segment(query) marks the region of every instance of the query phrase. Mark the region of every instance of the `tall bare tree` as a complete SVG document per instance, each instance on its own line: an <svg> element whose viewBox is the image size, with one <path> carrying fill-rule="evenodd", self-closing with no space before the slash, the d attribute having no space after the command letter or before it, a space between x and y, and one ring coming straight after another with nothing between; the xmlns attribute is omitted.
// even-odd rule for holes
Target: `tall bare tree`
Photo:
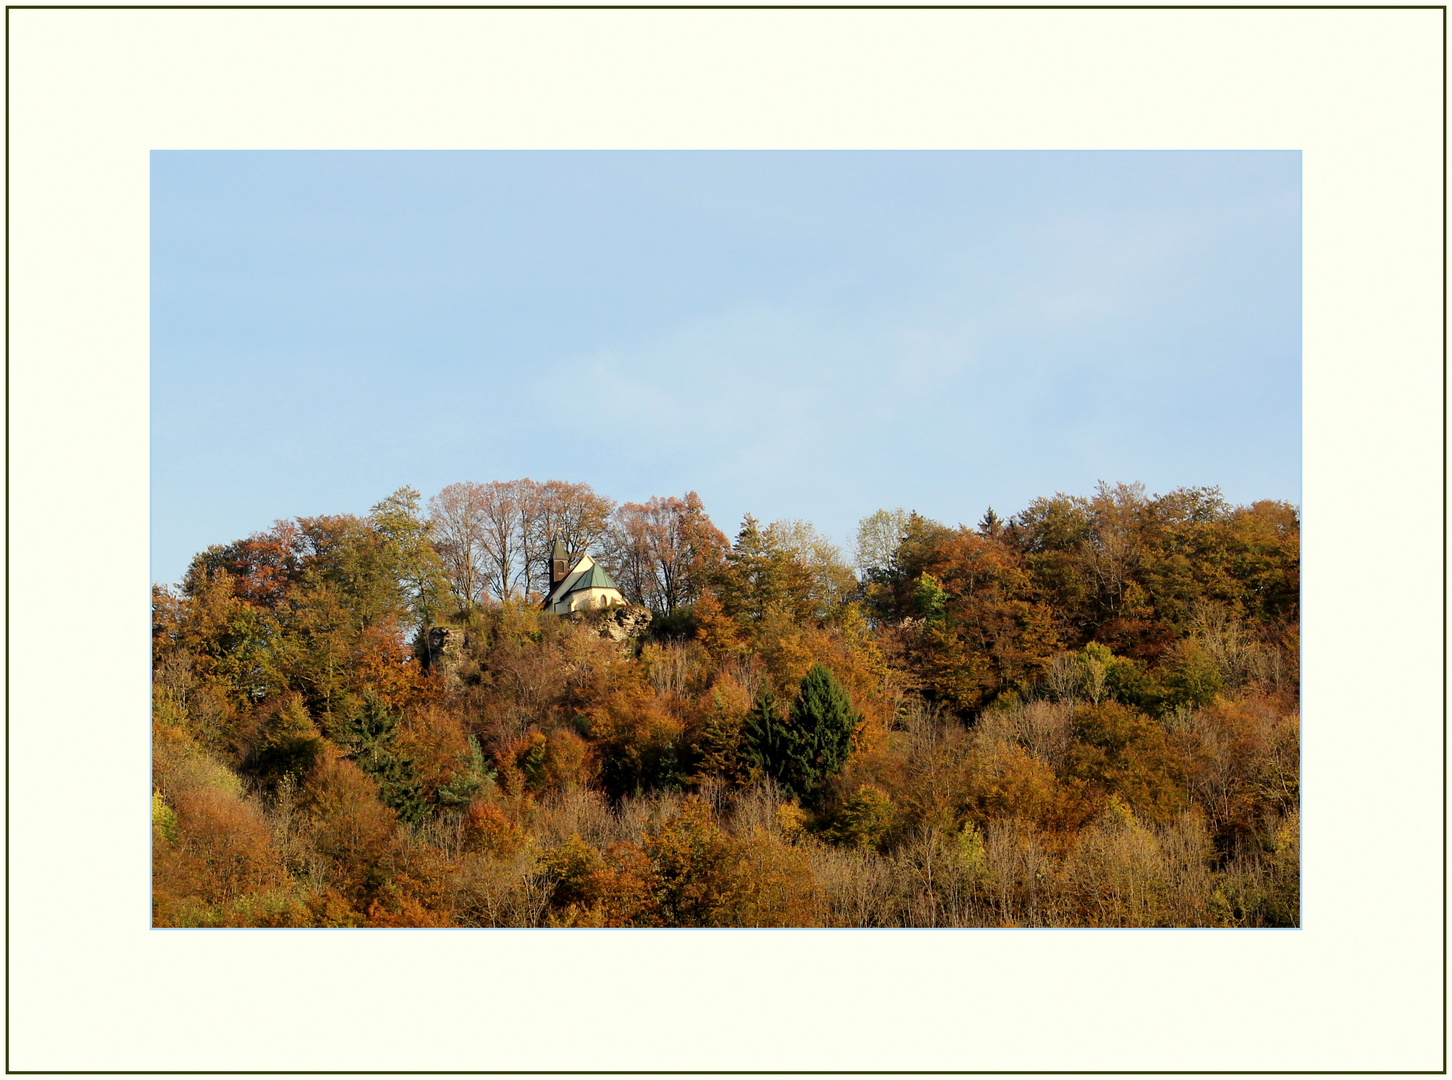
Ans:
<svg viewBox="0 0 1452 1080"><path fill-rule="evenodd" d="M523 550L525 530L522 515L521 486L529 481L497 481L483 486L480 516L482 528L481 541L485 557L486 579L490 592L500 600L511 598L519 588L524 574Z"/></svg>
<svg viewBox="0 0 1452 1080"><path fill-rule="evenodd" d="M519 527L518 546L520 565L520 587L526 596L541 596L548 587L548 570L542 580L539 571L542 566L547 566L553 538L542 535L538 524L544 501L544 484L525 478L514 482Z"/></svg>
<svg viewBox="0 0 1452 1080"><path fill-rule="evenodd" d="M477 483L465 482L449 485L430 499L428 505L433 538L443 562L451 591L463 607L468 608L483 601L485 585L484 512L487 496L485 486Z"/></svg>
<svg viewBox="0 0 1452 1080"><path fill-rule="evenodd" d="M582 552L597 548L610 524L614 501L596 494L589 484L551 480L534 486L531 503L532 515L524 525L529 538L528 582L532 590L542 593L547 589L550 578L549 559L554 540L559 539L564 543L571 561Z"/></svg>
<svg viewBox="0 0 1452 1080"><path fill-rule="evenodd" d="M434 538L446 567L453 592L464 605L480 603L488 594L500 600L520 595L543 595L550 580L549 560L555 538L563 541L572 560L582 552L598 547L609 524L614 501L595 494L589 484L551 480L543 483L524 478L519 480L452 484L428 502Z"/></svg>
<svg viewBox="0 0 1452 1080"><path fill-rule="evenodd" d="M695 491L681 497L654 497L644 504L626 503L613 516L605 549L605 558L627 598L664 614L693 601L700 592L703 567L720 558L729 545L725 537L709 520Z"/></svg>

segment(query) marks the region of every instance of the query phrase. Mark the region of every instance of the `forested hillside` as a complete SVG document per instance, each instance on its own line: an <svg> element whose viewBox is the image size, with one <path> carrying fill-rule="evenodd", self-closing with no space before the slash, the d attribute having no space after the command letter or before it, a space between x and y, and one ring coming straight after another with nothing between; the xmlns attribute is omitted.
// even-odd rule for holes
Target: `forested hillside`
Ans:
<svg viewBox="0 0 1452 1080"><path fill-rule="evenodd" d="M303 517L197 555L180 587L154 589L153 907L156 926L1288 926L1299 924L1299 519L1287 503L1229 506L1213 488L1148 497L1139 485L1102 486L1092 495L1042 498L1005 520L991 510L972 528L884 509L863 520L850 555L800 521L744 522L728 540L694 495L618 505L582 484L525 481L453 485L427 501L403 488L362 516ZM603 563L629 602L650 612L628 637L614 608L565 619L540 610L554 539Z"/></svg>

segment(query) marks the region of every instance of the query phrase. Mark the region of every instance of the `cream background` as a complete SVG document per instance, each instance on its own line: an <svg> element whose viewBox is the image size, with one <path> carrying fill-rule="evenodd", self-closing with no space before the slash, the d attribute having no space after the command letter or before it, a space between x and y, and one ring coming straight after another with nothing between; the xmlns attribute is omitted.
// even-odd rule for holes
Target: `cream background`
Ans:
<svg viewBox="0 0 1452 1080"><path fill-rule="evenodd" d="M10 234L9 1068L16 1069L1436 1069L1442 1066L1441 387L1442 14L1436 10L1088 11L421 11L9 10ZM147 831L148 150L289 147L1292 148L1304 151L1304 929L1284 932L766 932L161 932L148 929Z"/></svg>

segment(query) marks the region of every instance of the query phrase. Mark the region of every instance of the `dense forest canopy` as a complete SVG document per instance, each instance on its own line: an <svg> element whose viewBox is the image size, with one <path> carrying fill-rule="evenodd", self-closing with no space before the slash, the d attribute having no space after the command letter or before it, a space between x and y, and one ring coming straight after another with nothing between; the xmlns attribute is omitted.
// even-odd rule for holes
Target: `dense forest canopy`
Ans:
<svg viewBox="0 0 1452 1080"><path fill-rule="evenodd" d="M713 524L695 493L619 505L583 484L524 481L452 484L427 501L405 487L360 516L302 517L196 555L180 587L154 589L153 906L157 926L1282 926L1299 924L1299 518L1285 502L1230 506L1215 488L1186 488L1151 497L1138 485L1100 485L1093 495L1042 497L1006 520L990 509L973 528L885 508L862 520L850 556L802 521L743 521L731 539ZM607 568L629 605L566 618L542 611L555 539Z"/></svg>

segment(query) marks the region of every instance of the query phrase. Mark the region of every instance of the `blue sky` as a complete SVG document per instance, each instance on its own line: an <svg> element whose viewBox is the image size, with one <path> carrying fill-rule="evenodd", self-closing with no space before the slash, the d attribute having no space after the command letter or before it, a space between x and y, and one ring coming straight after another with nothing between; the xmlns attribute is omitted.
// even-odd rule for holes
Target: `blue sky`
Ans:
<svg viewBox="0 0 1452 1080"><path fill-rule="evenodd" d="M1097 480L1143 482L1154 493L1185 485L1219 485L1231 501L1301 500L1301 178L1298 152L183 152L153 152L151 208L152 578L176 582L194 553L297 515L360 512L405 483L430 496L449 483L528 477L582 481L620 502L697 490L716 524L733 537L743 516L806 519L848 549L859 518L898 505L952 524L976 522L990 504L1005 518L1041 494L1089 494Z"/></svg>

